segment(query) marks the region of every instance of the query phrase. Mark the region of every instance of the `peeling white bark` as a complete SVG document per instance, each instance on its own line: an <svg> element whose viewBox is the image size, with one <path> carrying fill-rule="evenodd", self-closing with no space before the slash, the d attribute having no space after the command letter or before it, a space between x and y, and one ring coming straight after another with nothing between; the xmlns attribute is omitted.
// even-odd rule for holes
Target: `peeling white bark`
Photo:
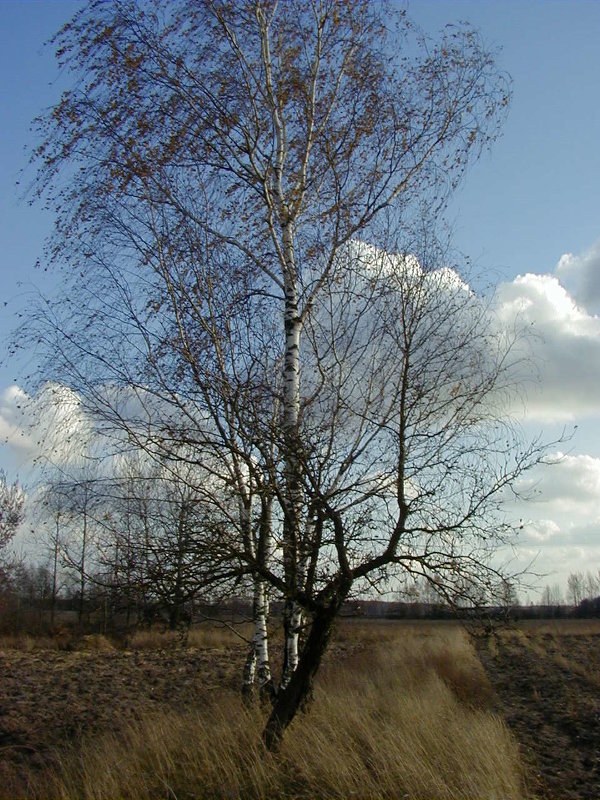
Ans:
<svg viewBox="0 0 600 800"><path fill-rule="evenodd" d="M280 688L284 690L291 680L292 673L297 669L299 659L299 636L303 621L303 613L302 609L297 603L293 603L289 623L285 646L286 650L285 666L282 675L280 683Z"/></svg>
<svg viewBox="0 0 600 800"><path fill-rule="evenodd" d="M280 683L280 688L285 688L289 683L291 676L298 666L299 658L299 639L301 630L304 623L304 615L302 607L296 602L291 603L288 611L289 617L286 634L284 668ZM304 589L306 577L307 558L304 552L300 558L296 575L296 588L300 590Z"/></svg>
<svg viewBox="0 0 600 800"><path fill-rule="evenodd" d="M268 606L266 598L266 587L264 581L257 581L255 584L255 594L254 598L255 614L254 647L258 667L257 672L257 676L259 693L261 696L270 685L272 681L269 657L267 624Z"/></svg>
<svg viewBox="0 0 600 800"><path fill-rule="evenodd" d="M268 22L263 10L257 8L257 18L261 35L262 57L265 73L266 95L270 104L275 142L273 179L269 187L265 187L267 205L272 215L269 224L281 265L284 293L284 326L285 344L283 370L282 428L284 436L284 465L285 487L283 537L283 564L287 593L285 615L286 638L281 686L286 686L298 664L298 638L303 615L293 596L300 586L299 565L299 551L303 503L302 470L299 448L300 392L300 342L302 331L302 318L299 310L298 275L294 244L294 224L302 199L304 179L296 186L297 201L289 201L284 188L284 175L288 149L287 132L273 83ZM311 149L308 143L306 159Z"/></svg>

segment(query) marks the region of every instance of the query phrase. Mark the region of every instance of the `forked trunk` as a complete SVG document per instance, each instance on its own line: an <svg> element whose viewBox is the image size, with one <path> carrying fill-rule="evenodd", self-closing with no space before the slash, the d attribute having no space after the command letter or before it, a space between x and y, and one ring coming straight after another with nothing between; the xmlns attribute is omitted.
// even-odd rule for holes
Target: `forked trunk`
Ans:
<svg viewBox="0 0 600 800"><path fill-rule="evenodd" d="M278 749L285 730L292 721L298 710L302 708L311 695L314 677L318 670L323 655L327 647L335 619L348 591L336 595L334 600L314 614L310 630L300 656L297 667L291 675L287 686L279 691L263 734L265 745L271 751Z"/></svg>
<svg viewBox="0 0 600 800"><path fill-rule="evenodd" d="M285 642L283 668L280 684L280 689L284 689L288 684L292 674L298 666L300 641L305 619L302 607L296 601L288 600L285 605L284 612L284 624ZM310 540L310 529L313 523L310 514L307 523L307 529L297 548L298 560L295 574L296 586L297 591L303 591L305 587L308 563L307 544Z"/></svg>

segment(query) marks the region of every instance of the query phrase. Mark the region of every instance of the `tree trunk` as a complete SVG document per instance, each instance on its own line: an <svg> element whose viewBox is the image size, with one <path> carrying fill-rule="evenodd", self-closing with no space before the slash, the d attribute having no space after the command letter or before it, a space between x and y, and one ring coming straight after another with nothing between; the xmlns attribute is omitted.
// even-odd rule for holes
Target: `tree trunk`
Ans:
<svg viewBox="0 0 600 800"><path fill-rule="evenodd" d="M56 517L56 530L53 551L53 563L52 588L50 614L50 625L51 633L54 634L55 622L55 614L57 594L58 584L58 551L60 538L60 512L57 512Z"/></svg>
<svg viewBox="0 0 600 800"><path fill-rule="evenodd" d="M285 643L283 669L280 684L280 690L285 689L289 683L292 675L297 668L299 659L298 647L299 641L299 635L303 622L303 612L301 607L295 602L287 602L284 611L284 627Z"/></svg>
<svg viewBox="0 0 600 800"><path fill-rule="evenodd" d="M86 583L86 575L85 571L86 567L87 526L87 492L85 498L85 503L83 511L83 521L82 544L81 556L80 579L80 591L78 613L78 623L81 628L83 622L83 617Z"/></svg>
<svg viewBox="0 0 600 800"><path fill-rule="evenodd" d="M255 679L258 683L260 701L272 700L275 693L270 666L267 625L268 607L265 582L255 578L254 587L253 614L254 631L253 638L247 657L244 668L242 687L242 695L244 699L249 700L254 697Z"/></svg>
<svg viewBox="0 0 600 800"><path fill-rule="evenodd" d="M264 731L263 738L267 749L273 751L278 749L285 730L310 696L314 677L320 665L322 657L327 647L335 619L347 594L347 590L338 592L333 600L314 614L312 624L304 646L296 669L291 676L288 685L278 693Z"/></svg>
<svg viewBox="0 0 600 800"><path fill-rule="evenodd" d="M180 599L176 595L175 599L174 604L170 606L169 611L169 630L174 631L178 630L180 624L181 616L181 603Z"/></svg>
<svg viewBox="0 0 600 800"><path fill-rule="evenodd" d="M275 692L271 673L269 656L267 623L268 611L268 603L266 595L265 581L258 581L255 591L256 605L256 616L255 621L254 644L257 662L257 675L260 701L273 700Z"/></svg>
<svg viewBox="0 0 600 800"><path fill-rule="evenodd" d="M256 669L256 663L257 659L255 643L254 638L250 645L246 660L244 665L242 683L242 699L246 702L250 703L254 696Z"/></svg>
<svg viewBox="0 0 600 800"><path fill-rule="evenodd" d="M284 623L285 643L283 669L280 684L280 690L285 689L298 665L299 655L300 634L303 628L304 620L303 608L296 601L286 601L284 612ZM300 541L297 550L299 556L295 576L297 590L301 591L305 589L307 567L306 544L310 538L305 532L304 541ZM306 525L311 525L309 520Z"/></svg>

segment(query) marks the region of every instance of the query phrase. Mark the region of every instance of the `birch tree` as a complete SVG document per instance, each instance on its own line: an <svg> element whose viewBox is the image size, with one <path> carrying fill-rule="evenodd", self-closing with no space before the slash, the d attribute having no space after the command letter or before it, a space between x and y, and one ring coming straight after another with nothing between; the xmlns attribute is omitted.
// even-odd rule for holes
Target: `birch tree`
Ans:
<svg viewBox="0 0 600 800"><path fill-rule="evenodd" d="M421 34L395 6L368 2L209 1L202 3L89 3L55 37L59 61L73 82L59 104L39 120L37 191L56 212L56 232L46 255L64 268L67 304L45 304L32 319L37 345L51 355L42 374L73 387L110 434L117 430L157 458L194 461L238 498L235 519L225 492L213 493L212 501L225 521L218 543L232 573L252 578L258 619L255 654L264 638L264 598L267 587L284 598L284 667L264 737L274 748L310 691L337 614L353 587L384 584L396 570L433 581L444 598L467 590L470 580L490 591L500 578L489 557L510 529L499 515L500 501L519 475L540 456L537 446L522 446L518 429L508 421L508 397L517 379L510 357L512 344L455 269L443 269L426 225L416 239L412 234L426 207L434 220L469 163L496 137L508 100L507 82L475 31L448 27L434 43Z"/></svg>
<svg viewBox="0 0 600 800"><path fill-rule="evenodd" d="M38 493L36 507L36 517L42 527L43 533L43 541L35 543L41 545L47 554L48 567L51 577L50 608L50 630L55 631L55 620L56 604L62 585L60 574L60 570L62 566L62 524L64 520L66 503L60 492L55 492L50 484L45 489Z"/></svg>

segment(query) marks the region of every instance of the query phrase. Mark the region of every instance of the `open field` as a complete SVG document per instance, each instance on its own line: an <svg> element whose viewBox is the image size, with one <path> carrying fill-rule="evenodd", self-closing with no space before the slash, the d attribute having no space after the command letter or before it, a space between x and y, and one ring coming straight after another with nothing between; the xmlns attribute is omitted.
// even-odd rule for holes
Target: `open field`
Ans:
<svg viewBox="0 0 600 800"><path fill-rule="evenodd" d="M295 720L277 757L265 752L259 739L265 712L243 707L237 695L245 647L231 632L211 629L194 632L186 648L169 635L140 634L119 649L102 637L84 637L73 650L59 649L55 640L0 641L0 755L0 798L83 798L266 798L270 797L451 798L600 797L596 743L599 739L600 623L567 623L525 625L476 644L481 663L466 633L455 623L346 622L342 623L321 672L311 711Z"/></svg>

